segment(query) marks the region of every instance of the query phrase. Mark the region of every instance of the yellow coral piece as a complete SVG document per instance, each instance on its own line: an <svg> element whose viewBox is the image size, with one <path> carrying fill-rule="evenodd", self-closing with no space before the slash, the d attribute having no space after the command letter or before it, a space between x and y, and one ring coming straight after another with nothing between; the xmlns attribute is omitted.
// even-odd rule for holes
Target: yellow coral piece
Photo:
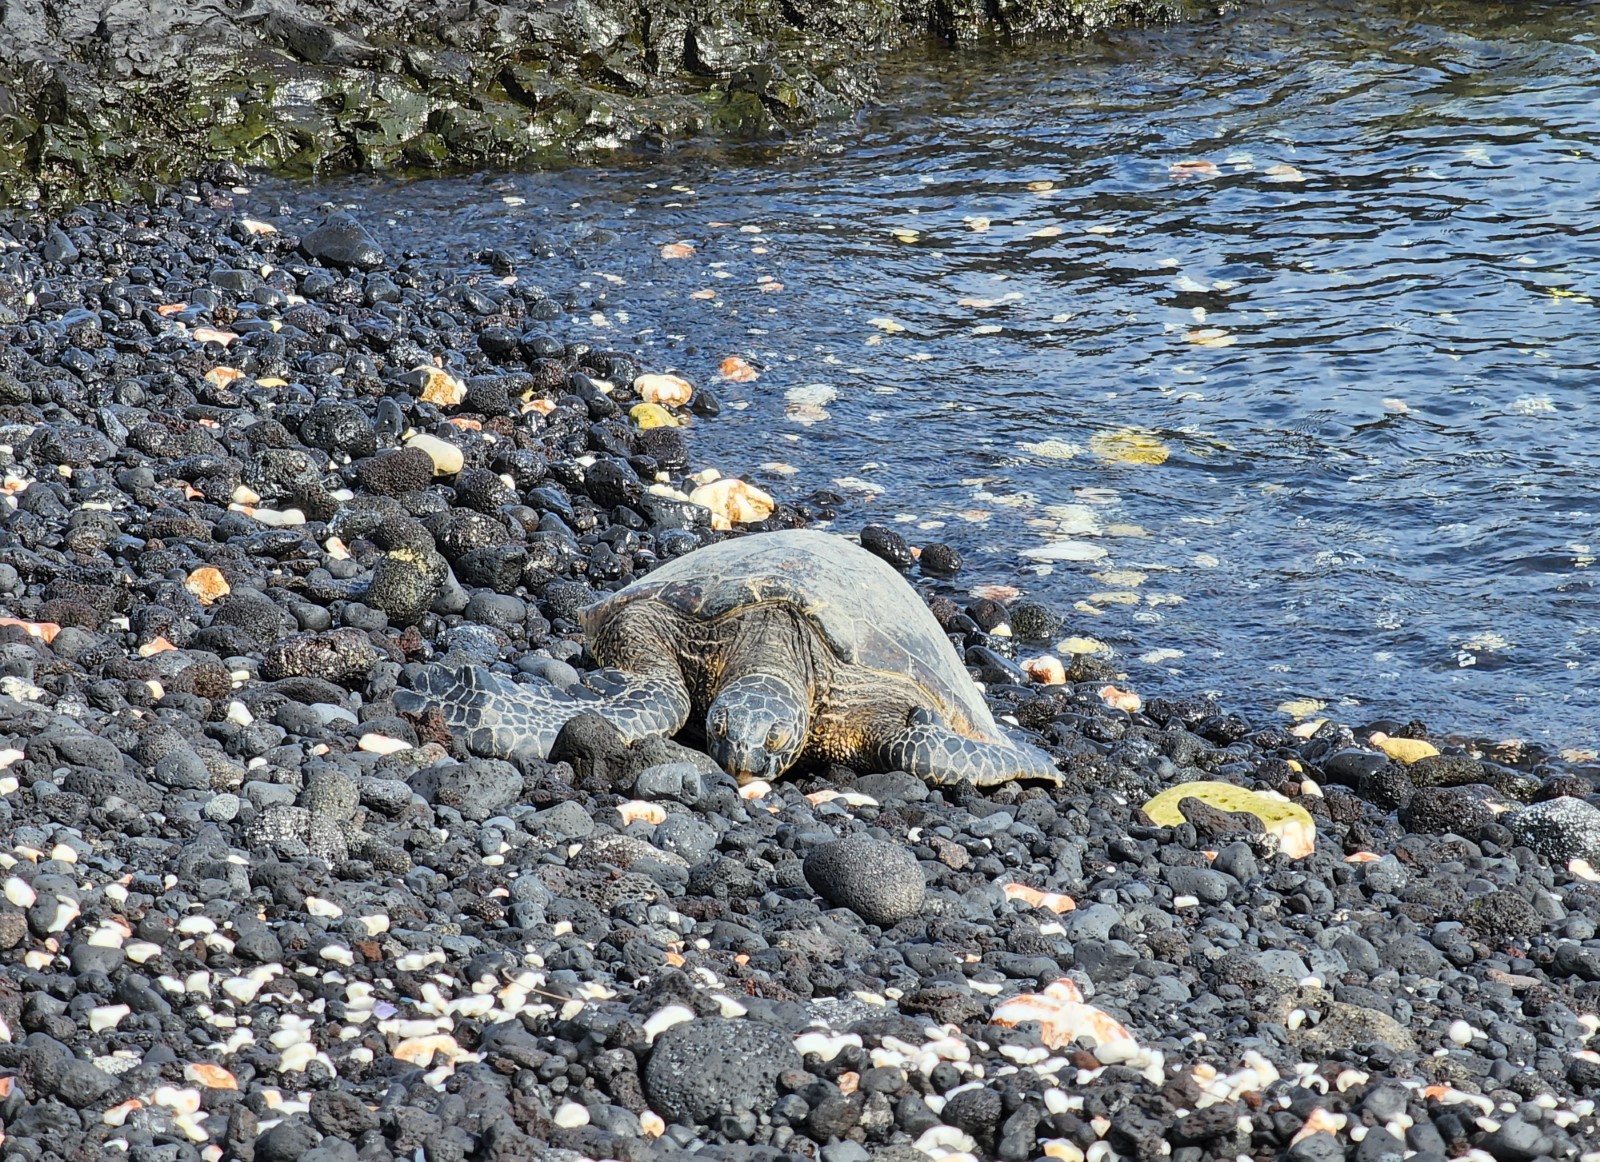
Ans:
<svg viewBox="0 0 1600 1162"><path fill-rule="evenodd" d="M1296 719L1304 719L1326 708L1326 703L1313 698L1303 698L1283 702L1278 706L1278 710Z"/></svg>
<svg viewBox="0 0 1600 1162"><path fill-rule="evenodd" d="M1102 459L1118 463L1152 465L1164 464L1169 455L1169 448L1153 434L1129 428L1096 434L1089 442L1090 449Z"/></svg>
<svg viewBox="0 0 1600 1162"><path fill-rule="evenodd" d="M629 416L641 430L680 426L678 421L665 407L655 403L640 403L630 409Z"/></svg>
<svg viewBox="0 0 1600 1162"><path fill-rule="evenodd" d="M1182 799L1194 798L1225 811L1243 811L1254 815L1262 821L1267 831L1279 837L1282 851L1292 858L1302 858L1313 853L1315 842L1315 823L1305 809L1276 795L1250 791L1230 783L1215 781L1197 781L1170 787L1145 803L1143 809L1155 825L1167 827L1177 826L1187 821L1178 807Z"/></svg>
<svg viewBox="0 0 1600 1162"><path fill-rule="evenodd" d="M1420 740L1387 736L1380 739L1376 737L1373 741L1383 752L1396 761L1405 764L1413 763L1423 758L1437 755L1441 752L1430 743Z"/></svg>
<svg viewBox="0 0 1600 1162"><path fill-rule="evenodd" d="M466 384L438 367L423 366L417 369L423 375L423 384L420 395L421 400L441 406L453 407L458 406L464 401L466 394Z"/></svg>

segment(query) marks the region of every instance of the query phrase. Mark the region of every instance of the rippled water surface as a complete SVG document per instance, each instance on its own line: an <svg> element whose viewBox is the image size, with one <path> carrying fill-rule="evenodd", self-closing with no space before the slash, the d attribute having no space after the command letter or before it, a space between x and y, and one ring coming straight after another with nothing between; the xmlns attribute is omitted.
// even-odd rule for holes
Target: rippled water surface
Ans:
<svg viewBox="0 0 1600 1162"><path fill-rule="evenodd" d="M704 460L795 495L829 485L850 499L839 527L898 520L912 540L946 539L968 557L963 583L1012 582L1072 613L1072 631L1107 643L1144 694L1217 690L1229 706L1265 714L1289 698L1338 702L1340 717L1421 716L1436 727L1591 746L1600 723L1600 495L1600 6L1395 3L1278 6L1186 28L1113 33L1088 43L908 57L890 67L882 107L853 124L773 149L704 152L555 173L263 191L308 213L318 197L354 202L390 246L464 254L495 245L519 257L520 277L563 288L580 276L603 301L577 314L574 329L678 368L732 405L695 440ZM715 386L719 361L737 352L765 369L757 383ZM665 260L663 243L693 243L693 257Z"/></svg>

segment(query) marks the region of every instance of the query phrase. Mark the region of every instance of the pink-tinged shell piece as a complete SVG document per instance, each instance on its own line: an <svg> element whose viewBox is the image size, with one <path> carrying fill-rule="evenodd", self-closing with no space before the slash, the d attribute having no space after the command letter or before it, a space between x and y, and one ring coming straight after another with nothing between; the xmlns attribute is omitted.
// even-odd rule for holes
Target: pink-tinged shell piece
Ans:
<svg viewBox="0 0 1600 1162"><path fill-rule="evenodd" d="M991 1018L994 1024L1011 1027L1030 1021L1039 1023L1044 1044L1051 1049L1065 1048L1081 1041L1097 1050L1113 1050L1111 1054L1100 1053L1101 1059L1127 1060L1140 1052L1137 1042L1128 1030L1104 1011L1083 1002L1082 994L1074 982L1064 978L1049 985L1040 994L1024 994L1004 1002L996 1008Z"/></svg>
<svg viewBox="0 0 1600 1162"><path fill-rule="evenodd" d="M974 598L995 600L1002 601L1011 600L1021 595L1021 590L1012 586L1000 584L980 584L972 587L969 591L969 595Z"/></svg>
<svg viewBox="0 0 1600 1162"><path fill-rule="evenodd" d="M1066 683L1066 674L1062 660L1053 655L1042 655L1022 663L1022 668L1036 681L1044 685L1061 685Z"/></svg>

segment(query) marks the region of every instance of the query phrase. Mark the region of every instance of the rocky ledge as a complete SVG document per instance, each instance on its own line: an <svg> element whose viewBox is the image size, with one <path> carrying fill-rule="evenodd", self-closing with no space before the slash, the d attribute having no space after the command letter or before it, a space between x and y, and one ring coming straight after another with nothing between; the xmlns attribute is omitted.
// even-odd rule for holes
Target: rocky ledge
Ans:
<svg viewBox="0 0 1600 1162"><path fill-rule="evenodd" d="M59 206L84 193L115 197L194 172L210 160L315 172L426 167L480 168L613 148L624 143L660 144L702 133L767 136L853 111L873 92L873 60L883 52L927 36L963 42L985 35L1085 31L1113 20L1166 19L1203 6L1196 0L1032 0L1003 4L901 0L743 0L730 4L685 0L646 4L604 0L416 4L382 0L253 0L227 5L71 0L0 3L0 201L42 197Z"/></svg>
<svg viewBox="0 0 1600 1162"><path fill-rule="evenodd" d="M390 254L353 219L273 220L228 191L190 182L149 210L95 208L0 226L0 1154L22 1160L341 1162L441 1159L967 1160L1597 1161L1600 1081L1600 807L1583 757L1432 735L1421 723L1254 720L1202 698L1141 698L1100 662L1019 666L1017 642L1067 632L1059 613L962 576L958 546L909 546L894 528L862 527L834 496L787 497L711 479L714 365L647 372L634 356L565 338L589 291L542 291L502 253L466 269ZM831 769L740 788L691 745L657 738L628 746L599 718L574 719L547 762L473 758L429 715L398 715L393 696L421 662L449 650L512 676L568 684L587 664L574 614L598 592L733 530L831 521L898 566L922 589L995 708L1055 755L1065 787L934 788L904 774Z"/></svg>

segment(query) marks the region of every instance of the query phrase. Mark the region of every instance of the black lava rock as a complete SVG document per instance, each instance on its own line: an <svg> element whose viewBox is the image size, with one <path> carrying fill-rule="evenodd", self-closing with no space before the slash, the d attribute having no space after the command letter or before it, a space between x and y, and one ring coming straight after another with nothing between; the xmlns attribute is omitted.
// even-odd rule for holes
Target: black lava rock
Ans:
<svg viewBox="0 0 1600 1162"><path fill-rule="evenodd" d="M1021 601L1012 606L1010 623L1014 635L1018 640L1026 642L1050 642L1059 636L1064 627L1064 619L1046 606L1033 601Z"/></svg>
<svg viewBox="0 0 1600 1162"><path fill-rule="evenodd" d="M1513 891L1499 890L1473 900L1469 905L1465 919L1474 928L1491 944L1498 947L1508 943L1526 943L1543 931L1544 922L1529 900Z"/></svg>
<svg viewBox="0 0 1600 1162"><path fill-rule="evenodd" d="M919 562L922 572L930 576L940 578L952 578L961 570L964 562L960 554L952 547L941 542L931 542L922 547Z"/></svg>
<svg viewBox="0 0 1600 1162"><path fill-rule="evenodd" d="M379 659L379 652L365 632L350 628L342 628L323 633L302 633L276 643L267 650L261 665L261 676L268 680L297 677L319 678L329 682L345 684L364 678Z"/></svg>
<svg viewBox="0 0 1600 1162"><path fill-rule="evenodd" d="M390 624L403 627L416 624L428 611L444 589L449 575L449 567L444 557L430 548L398 548L386 554L375 567L365 599L367 604L382 611Z"/></svg>
<svg viewBox="0 0 1600 1162"><path fill-rule="evenodd" d="M908 570L917 560L908 542L899 532L879 524L870 524L862 528L860 535L861 545L899 570Z"/></svg>
<svg viewBox="0 0 1600 1162"><path fill-rule="evenodd" d="M1417 789L1399 812L1400 821L1410 831L1423 834L1440 834L1453 833L1469 839L1475 839L1483 827L1493 821L1494 814L1482 799L1463 787L1425 786Z"/></svg>
<svg viewBox="0 0 1600 1162"><path fill-rule="evenodd" d="M375 270L385 265L386 259L384 251L360 224L350 215L340 210L328 215L322 224L302 237L301 246L307 255L341 266L364 270Z"/></svg>
<svg viewBox="0 0 1600 1162"><path fill-rule="evenodd" d="M1533 804L1505 816L1501 820L1519 842L1555 863L1564 864L1575 858L1582 858L1594 863L1600 860L1600 809L1585 800L1564 797Z"/></svg>
<svg viewBox="0 0 1600 1162"><path fill-rule="evenodd" d="M434 464L428 454L420 448L404 448L390 451L361 462L357 477L364 488L379 495L399 496L425 488L434 478Z"/></svg>
<svg viewBox="0 0 1600 1162"><path fill-rule="evenodd" d="M552 762L566 761L571 764L580 784L602 790L626 785L634 774L632 758L623 736L613 724L600 715L578 714L563 725L552 745L550 756Z"/></svg>
<svg viewBox="0 0 1600 1162"><path fill-rule="evenodd" d="M353 404L334 401L326 401L316 405L302 418L299 427L300 440L307 446L324 450L344 452L355 460L372 456L377 449L376 436L370 421L362 410Z"/></svg>
<svg viewBox="0 0 1600 1162"><path fill-rule="evenodd" d="M805 879L820 896L838 906L850 908L867 921L887 928L916 914L922 905L927 881L915 857L903 847L859 833L816 847L804 860Z"/></svg>
<svg viewBox="0 0 1600 1162"><path fill-rule="evenodd" d="M704 1017L671 1027L657 1038L644 1073L644 1087L653 1108L674 1122L707 1124L719 1116L750 1112L765 1114L778 1099L777 1079L787 1070L801 1070L802 1062L788 1033L759 1021Z"/></svg>

